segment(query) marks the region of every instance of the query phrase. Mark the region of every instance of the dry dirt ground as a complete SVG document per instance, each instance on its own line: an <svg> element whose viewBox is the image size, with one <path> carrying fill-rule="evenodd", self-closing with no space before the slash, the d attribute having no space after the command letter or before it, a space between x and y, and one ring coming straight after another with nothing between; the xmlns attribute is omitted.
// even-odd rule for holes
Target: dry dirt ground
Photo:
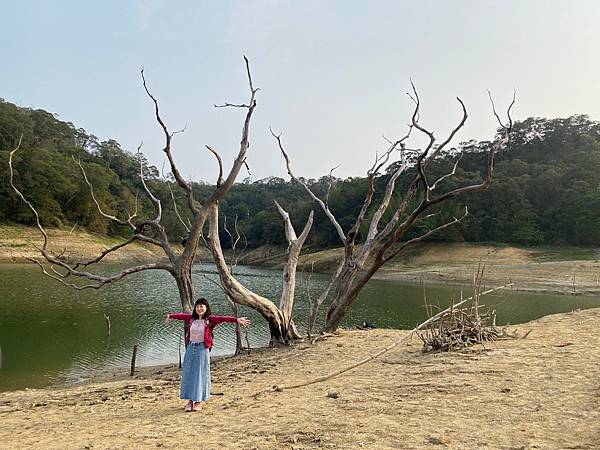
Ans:
<svg viewBox="0 0 600 450"><path fill-rule="evenodd" d="M47 229L49 240L49 249L57 254L62 254L68 259L84 259L95 258L105 249L122 241L122 239L100 237L100 236L78 230L56 229ZM0 263L19 263L28 262L26 258L40 259L41 255L34 245L39 247L43 246L43 237L37 228L20 226L0 225ZM118 251L107 256L105 261L111 263L146 261L157 256L162 256L153 246L147 245L134 244L127 247L126 251Z"/></svg>
<svg viewBox="0 0 600 450"><path fill-rule="evenodd" d="M178 372L176 367L149 368L132 378L113 374L109 380L70 388L31 390L2 393L0 403L0 448L113 449L147 448L258 449L600 449L600 341L600 308L546 317L518 327L520 339L507 339L462 353L423 354L417 337L373 361L335 378L303 388L272 392L272 385L285 386L326 374L359 360L398 340L407 332L394 330L348 331L313 344L303 343L291 347L259 350L248 355L213 362L213 396L202 412L183 413L183 402L178 399Z"/></svg>

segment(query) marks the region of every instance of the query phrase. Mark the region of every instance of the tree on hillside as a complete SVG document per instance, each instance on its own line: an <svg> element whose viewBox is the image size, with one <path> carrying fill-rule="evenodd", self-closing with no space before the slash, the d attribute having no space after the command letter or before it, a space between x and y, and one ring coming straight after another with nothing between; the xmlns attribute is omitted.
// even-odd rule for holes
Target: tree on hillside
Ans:
<svg viewBox="0 0 600 450"><path fill-rule="evenodd" d="M419 119L421 105L417 90L412 84L415 105L408 133L397 141L390 142L390 146L381 156L377 157L367 176L369 187L359 212L349 227L345 228L329 208L329 190L324 200L318 197L303 180L293 174L289 155L284 148L280 134L272 133L285 160L289 176L304 188L310 198L316 202L334 227L344 248L344 255L331 281L332 299L325 318L324 332L335 332L351 306L355 302L362 288L380 268L407 248L464 219L468 212L466 206L461 217L452 217L441 224L427 229L411 238L406 237L423 221L430 217L426 213L452 199L471 193L485 190L491 183L496 153L507 145L512 127L510 112L514 102L514 98L507 110L508 124L503 124L496 111L490 95L493 112L500 126L496 140L489 146L486 171L480 182L451 189L441 193L437 189L449 178L455 174L460 157L451 171L433 180L426 170L437 154L441 153L467 121L467 111L461 99L457 98L462 110L462 119L445 140L437 145L434 133L421 125ZM390 159L397 155L399 160L385 187L385 191L378 204L373 204L377 176ZM397 204L389 211L398 178L409 168L412 159L417 173ZM410 150L405 146L414 129L427 137L428 142L424 150ZM358 241L360 231L367 222L367 232L360 246ZM317 308L325 299L328 289L312 307Z"/></svg>
<svg viewBox="0 0 600 450"><path fill-rule="evenodd" d="M120 236L124 232L103 219L87 192L87 186L81 177L79 167L73 163L72 157L80 160L95 188L96 196L105 207L123 214L127 208L134 210L135 192L141 190L141 183L123 178L112 169L97 151L101 144L96 137L74 127L72 123L59 120L56 115L43 110L19 107L0 99L0 222L34 223L30 210L15 194L9 183L10 174L8 164L9 150L14 149L20 139L22 149L27 149L14 158L13 169L21 187L36 206L42 222L47 226L70 226L74 223L90 231ZM138 158L119 148L121 162L130 160L138 176L139 170ZM153 209L151 203L142 198L139 207L140 212ZM154 169L146 163L145 171Z"/></svg>

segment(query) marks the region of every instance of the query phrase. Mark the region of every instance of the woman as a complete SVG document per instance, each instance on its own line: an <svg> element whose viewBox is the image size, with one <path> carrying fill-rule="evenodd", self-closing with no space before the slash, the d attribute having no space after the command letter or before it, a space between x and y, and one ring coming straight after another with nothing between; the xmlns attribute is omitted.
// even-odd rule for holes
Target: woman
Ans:
<svg viewBox="0 0 600 450"><path fill-rule="evenodd" d="M217 325L224 322L237 323L243 326L249 326L250 320L245 317L237 318L233 316L215 316L211 314L211 310L207 299L201 298L195 302L192 314L182 313L168 313L164 322L168 323L171 319L182 320L186 322L185 331L185 340L186 350L181 375L180 398L188 401L185 407L185 412L199 411L210 396L211 381L210 376L210 359L209 352L213 344L213 328Z"/></svg>

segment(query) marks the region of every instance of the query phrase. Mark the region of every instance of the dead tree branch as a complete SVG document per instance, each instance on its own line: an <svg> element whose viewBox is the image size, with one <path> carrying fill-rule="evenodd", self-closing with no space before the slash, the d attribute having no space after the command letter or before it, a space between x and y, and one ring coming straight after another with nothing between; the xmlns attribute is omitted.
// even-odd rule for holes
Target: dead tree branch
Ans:
<svg viewBox="0 0 600 450"><path fill-rule="evenodd" d="M336 230L342 242L345 242L346 238L341 226L337 221L335 217L326 204L314 194L305 182L297 178L292 172L291 167L290 160L282 144L281 138L281 134L276 135L271 128L271 134L277 141L280 150L286 162L287 170L291 178L302 186L313 200L317 202Z"/></svg>
<svg viewBox="0 0 600 450"><path fill-rule="evenodd" d="M180 187L183 188L186 193L189 208L194 216L198 214L198 210L195 204L191 185L184 180L176 165L171 152L171 143L173 134L169 133L168 129L161 117L158 102L148 88L146 82L144 74L144 69L141 70L141 75L143 86L147 94L154 104L155 114L156 119L163 131L165 139L165 144L163 150L167 157L171 168L171 172Z"/></svg>

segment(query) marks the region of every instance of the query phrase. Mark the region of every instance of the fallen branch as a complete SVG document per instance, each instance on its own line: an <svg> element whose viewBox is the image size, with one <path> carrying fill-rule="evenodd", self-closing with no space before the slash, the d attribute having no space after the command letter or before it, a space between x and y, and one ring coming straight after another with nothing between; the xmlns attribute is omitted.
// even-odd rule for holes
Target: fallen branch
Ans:
<svg viewBox="0 0 600 450"><path fill-rule="evenodd" d="M307 386L328 380L367 363L375 359L404 342L415 333L429 324L433 322L454 308L474 298L470 297L462 301L453 305L428 319L424 322L420 324L393 344L385 348L371 356L347 367L331 373L308 381L293 385L285 386L273 386L272 389L260 392L254 395L256 396L262 393L271 392L279 392ZM478 295L485 295L512 285L511 283L482 292Z"/></svg>

